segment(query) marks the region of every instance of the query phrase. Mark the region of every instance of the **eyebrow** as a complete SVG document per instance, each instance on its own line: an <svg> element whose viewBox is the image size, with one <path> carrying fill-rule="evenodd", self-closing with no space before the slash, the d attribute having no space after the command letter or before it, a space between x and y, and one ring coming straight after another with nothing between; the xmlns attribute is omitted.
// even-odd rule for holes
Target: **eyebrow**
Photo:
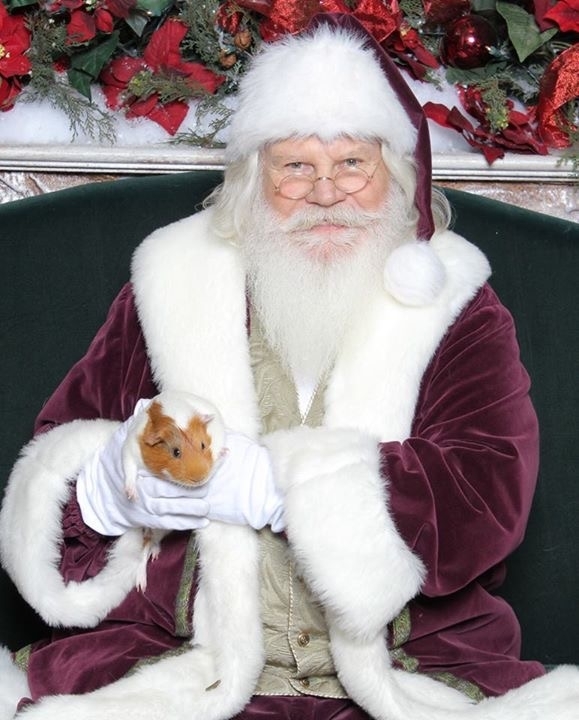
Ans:
<svg viewBox="0 0 579 720"><path fill-rule="evenodd" d="M332 162L338 162L351 157L362 156L364 160L370 161L371 148L365 144L357 143L356 145L338 154ZM313 164L313 158L307 159L305 155L306 151L301 152L293 152L287 155L281 154L271 155L270 162L273 164L285 164L293 162L302 162L306 164ZM307 151L308 153L313 151Z"/></svg>

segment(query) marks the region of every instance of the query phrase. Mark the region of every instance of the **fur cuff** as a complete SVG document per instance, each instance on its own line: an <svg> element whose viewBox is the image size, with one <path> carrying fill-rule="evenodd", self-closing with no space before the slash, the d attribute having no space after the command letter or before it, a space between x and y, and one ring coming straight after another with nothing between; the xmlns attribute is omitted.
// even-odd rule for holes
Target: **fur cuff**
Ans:
<svg viewBox="0 0 579 720"><path fill-rule="evenodd" d="M320 602L324 605L329 619L346 633L359 638L370 638L382 633L385 626L419 590L423 576L423 564L408 548L398 533L388 511L386 481L380 476L378 443L375 439L352 430L304 427L272 434L263 439L271 452L278 483L285 494L285 514L288 538L305 579Z"/></svg>
<svg viewBox="0 0 579 720"><path fill-rule="evenodd" d="M128 532L114 544L108 564L98 576L84 582L65 583L58 569L62 536L61 520L62 510L70 491L70 483L86 461L110 436L119 423L103 420L79 420L58 427L38 437L25 447L10 476L0 517L0 554L2 563L22 595L49 625L91 627L97 624L109 611L120 603L133 586L142 553L142 535L140 530Z"/></svg>

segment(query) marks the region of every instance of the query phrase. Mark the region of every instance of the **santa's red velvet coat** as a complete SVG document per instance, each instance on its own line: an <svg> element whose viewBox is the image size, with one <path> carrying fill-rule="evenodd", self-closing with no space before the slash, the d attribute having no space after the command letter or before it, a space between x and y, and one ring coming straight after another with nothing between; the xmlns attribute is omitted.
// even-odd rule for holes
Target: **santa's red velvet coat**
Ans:
<svg viewBox="0 0 579 720"><path fill-rule="evenodd" d="M511 609L496 595L504 575L503 561L522 541L537 476L537 421L528 395L529 379L520 361L512 318L487 283L490 268L482 253L448 230L432 238L431 247L445 267L446 281L437 298L413 307L384 290L348 336L327 385L323 428L294 428L262 438L271 450L277 481L285 494L288 542L315 597L325 607L336 668L351 697L374 716L425 718L470 717L470 699L421 673L449 673L496 696L544 674L541 664L519 661L519 627ZM219 407L228 426L259 438L259 415L249 360L245 277L237 249L214 237L210 209L153 233L136 252L131 285L122 290L95 341L43 409L38 422L40 433L16 465L8 488L0 525L3 562L26 598L50 624L81 629L56 631L53 641L36 646L29 660L31 696L86 693L78 697L47 698L30 709L31 718L154 718L159 711L175 718L229 718L248 702L262 663L256 536L251 529L214 523L192 540L190 533L175 533L164 540L160 558L151 565L146 594L134 590L135 568L140 560L140 534L130 532L117 540L102 538L84 525L74 498L74 476L84 461L132 411L137 400L165 389L183 389L206 397ZM497 708L490 699L477 706L481 718L519 718L523 693ZM548 708L568 682L563 672L545 683L545 703ZM123 678L135 662L180 647L186 649ZM49 521L36 528L32 497Z"/></svg>

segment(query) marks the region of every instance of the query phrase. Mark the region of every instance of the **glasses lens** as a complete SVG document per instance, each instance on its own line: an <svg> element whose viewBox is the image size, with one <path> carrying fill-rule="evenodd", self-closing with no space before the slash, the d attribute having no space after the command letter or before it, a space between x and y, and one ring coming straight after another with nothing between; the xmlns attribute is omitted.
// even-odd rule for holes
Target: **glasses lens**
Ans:
<svg viewBox="0 0 579 720"><path fill-rule="evenodd" d="M278 188L279 194L288 199L301 199L307 196L314 188L314 184L312 180L306 177L301 176L287 176L280 181Z"/></svg>
<svg viewBox="0 0 579 720"><path fill-rule="evenodd" d="M366 172L359 168L343 169L337 173L334 179L334 182L337 189L347 194L352 194L360 191L366 186L370 179Z"/></svg>

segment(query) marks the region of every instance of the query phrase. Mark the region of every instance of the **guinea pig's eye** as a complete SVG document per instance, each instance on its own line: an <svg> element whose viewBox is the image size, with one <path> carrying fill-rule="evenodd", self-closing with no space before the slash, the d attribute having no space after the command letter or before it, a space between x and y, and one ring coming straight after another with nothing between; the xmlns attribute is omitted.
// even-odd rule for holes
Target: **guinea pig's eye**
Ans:
<svg viewBox="0 0 579 720"><path fill-rule="evenodd" d="M173 457L178 458L182 457L181 456L181 452L180 448L176 447L175 446L172 450L172 453Z"/></svg>
<svg viewBox="0 0 579 720"><path fill-rule="evenodd" d="M202 440L201 445L201 450L205 450L206 446L204 442Z"/></svg>

